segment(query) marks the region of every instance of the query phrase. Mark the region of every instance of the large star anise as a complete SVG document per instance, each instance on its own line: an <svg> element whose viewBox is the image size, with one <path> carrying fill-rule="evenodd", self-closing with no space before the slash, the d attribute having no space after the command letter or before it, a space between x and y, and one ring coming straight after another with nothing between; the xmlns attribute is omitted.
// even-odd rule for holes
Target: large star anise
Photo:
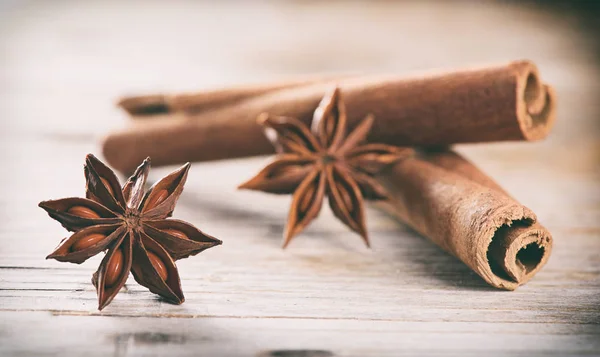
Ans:
<svg viewBox="0 0 600 357"><path fill-rule="evenodd" d="M274 162L268 165L253 178L238 187L278 194L294 194L284 235L284 248L288 245L292 238L299 233L319 214L324 196L327 195L330 206L335 216L351 229L361 235L368 247L369 241L364 218L363 198L373 200L381 200L387 197L385 188L372 177L385 167L408 155L413 150L375 143L362 144L371 128L374 118L369 115L346 137L347 118L345 107L341 97L340 91L337 87L333 92L325 96L315 111L311 130L302 122L294 118L262 114L258 119L259 124L265 126L265 132L279 153Z"/></svg>
<svg viewBox="0 0 600 357"><path fill-rule="evenodd" d="M63 240L47 258L79 264L102 251L107 252L92 280L98 294L100 310L107 306L126 282L131 271L137 282L172 303L181 304L184 300L175 260L190 256L221 243L218 239L205 234L190 224L179 220L165 219L171 216L186 180L189 169L189 163L159 181L145 194L144 189L150 167L150 158L146 159L129 179L122 189L114 172L89 153L84 168L86 180L86 198L67 198L42 202L38 205L68 230L76 233Z"/></svg>

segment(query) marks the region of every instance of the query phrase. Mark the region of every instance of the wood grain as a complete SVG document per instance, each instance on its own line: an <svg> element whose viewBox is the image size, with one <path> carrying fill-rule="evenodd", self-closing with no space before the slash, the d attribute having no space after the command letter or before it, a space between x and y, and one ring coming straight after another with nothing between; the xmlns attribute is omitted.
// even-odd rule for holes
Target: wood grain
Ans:
<svg viewBox="0 0 600 357"><path fill-rule="evenodd" d="M600 146L598 139L597 67L586 37L571 19L524 8L487 2L475 3L307 3L119 2L115 1L5 3L0 18L0 218L0 356L112 355L117 356L314 356L491 355L600 355ZM554 236L555 246L548 265L530 282L513 293L493 290L461 263L390 217L371 209L367 214L373 249L367 249L325 209L317 221L283 252L279 246L290 198L235 191L235 187L267 162L267 158L195 164L175 214L225 241L222 245L179 263L186 302L180 306L168 305L131 280L108 308L98 313L95 290L89 281L101 257L97 257L80 266L43 260L67 233L36 206L40 200L84 194L83 161L87 152L98 152L99 138L109 130L126 125L124 116L112 104L117 97L134 92L179 91L244 82L257 82L310 73L375 72L409 73L413 70L504 62L516 58L529 58L538 63L545 79L556 86L559 99L557 123L549 139L541 143L458 147L460 151L498 181L510 194L532 209ZM172 168L166 168L151 173L154 180ZM388 46L390 33L398 45Z"/></svg>

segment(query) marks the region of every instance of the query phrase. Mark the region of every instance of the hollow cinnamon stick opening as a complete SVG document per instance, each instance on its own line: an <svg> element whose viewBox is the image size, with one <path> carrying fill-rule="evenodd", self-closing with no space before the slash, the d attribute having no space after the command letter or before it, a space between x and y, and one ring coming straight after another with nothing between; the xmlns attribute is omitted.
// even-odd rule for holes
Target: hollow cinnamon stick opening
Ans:
<svg viewBox="0 0 600 357"><path fill-rule="evenodd" d="M307 124L311 122L313 112L323 95L337 85L341 88L347 108L349 130L353 129L366 115L373 114L375 119L368 141L402 146L433 146L457 143L542 139L547 135L554 121L555 95L553 89L542 82L535 64L527 61L517 61L504 66L467 70L410 78L387 76L350 77L337 80L309 81L302 83L279 84L201 93L186 96L127 98L120 102L128 111L149 119L137 121L132 127L107 135L103 145L104 155L109 163L119 171L130 172L144 157L151 156L156 166L195 161L203 161L272 154L274 150L256 123L257 116L264 112L298 118ZM153 111L163 103L167 109L162 117L143 115L146 111Z"/></svg>
<svg viewBox="0 0 600 357"><path fill-rule="evenodd" d="M513 199L497 184L471 163L452 151L439 151L420 154L397 164L378 178L392 194L392 199L380 206L462 261L491 285L500 289L513 290L533 277L548 260L552 249L552 237L549 231L539 224L533 212Z"/></svg>

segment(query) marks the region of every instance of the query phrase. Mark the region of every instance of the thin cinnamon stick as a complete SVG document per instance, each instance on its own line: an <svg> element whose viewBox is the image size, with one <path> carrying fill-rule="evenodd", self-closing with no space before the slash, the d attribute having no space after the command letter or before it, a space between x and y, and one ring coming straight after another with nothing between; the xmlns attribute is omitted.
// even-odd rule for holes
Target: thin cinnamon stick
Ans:
<svg viewBox="0 0 600 357"><path fill-rule="evenodd" d="M551 87L542 83L535 64L525 61L517 61L504 66L454 72L407 79L387 76L346 78L338 80L310 81L304 84L277 84L269 86L201 93L193 95L149 99L146 108L143 100L124 99L121 103L130 113L142 113L160 101L172 103L166 106L168 118L148 116L148 120L138 121L130 128L110 134L104 142L104 155L111 165L120 171L131 172L140 160L148 156L153 157L153 163L158 166L193 161L205 161L259 155L272 153L273 149L256 123L257 116L264 112L298 118L307 124L311 121L313 112L322 96L336 85L341 88L348 110L348 126L350 131L368 114L375 115L375 123L367 140L401 146L426 146L458 143L542 139L547 135L554 121L555 94Z"/></svg>
<svg viewBox="0 0 600 357"><path fill-rule="evenodd" d="M381 206L442 248L462 261L491 285L500 289L513 290L533 277L548 260L552 249L552 237L549 231L539 224L533 212L513 199L496 183L466 159L451 151L424 153L396 164L379 178L392 194L392 199Z"/></svg>
<svg viewBox="0 0 600 357"><path fill-rule="evenodd" d="M125 97L120 99L116 104L130 114L135 119L143 119L152 118L160 114L173 114L178 113L195 114L212 109L235 104L248 99L266 94L270 92L302 86L310 85L338 80L349 76L303 78L290 79L285 81L240 86L229 88L224 88L194 93L168 94L155 94Z"/></svg>

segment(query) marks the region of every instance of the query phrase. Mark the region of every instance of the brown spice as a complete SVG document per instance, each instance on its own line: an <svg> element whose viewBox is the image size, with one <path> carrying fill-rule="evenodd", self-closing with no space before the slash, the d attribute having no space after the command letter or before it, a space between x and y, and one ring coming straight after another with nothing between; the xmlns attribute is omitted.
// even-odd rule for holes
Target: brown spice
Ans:
<svg viewBox="0 0 600 357"><path fill-rule="evenodd" d="M73 215L78 216L84 218L93 219L97 219L101 217L96 212L89 208L84 206L72 206L67 212Z"/></svg>
<svg viewBox="0 0 600 357"><path fill-rule="evenodd" d="M413 150L378 144L363 144L373 122L373 117L368 116L348 135L346 128L347 117L345 107L339 90L335 89L331 94L325 96L315 111L311 129L295 118L261 115L258 122L264 126L267 134L280 153L273 162L246 183L242 184L240 188L280 194L294 193L284 237L284 248L288 245L293 237L304 229L319 214L325 195L335 216L351 229L361 235L368 247L369 243L364 216L363 199L380 200L386 198L385 190L372 176L385 166L408 156ZM370 168L364 171L363 166Z"/></svg>
<svg viewBox="0 0 600 357"><path fill-rule="evenodd" d="M162 189L158 191L149 195L144 205L144 211L150 210L156 206L161 203L168 197L169 193L167 189Z"/></svg>
<svg viewBox="0 0 600 357"><path fill-rule="evenodd" d="M108 261L105 273L105 286L108 288L114 286L117 280L122 273L123 269L123 254L121 249L116 249L111 257Z"/></svg>
<svg viewBox="0 0 600 357"><path fill-rule="evenodd" d="M471 163L453 151L427 151L397 163L381 174L378 179L390 191L390 199L380 206L462 261L492 286L503 289L513 290L533 277L548 260L552 249L552 237L549 231L539 224L535 213L512 198L496 183Z"/></svg>
<svg viewBox="0 0 600 357"><path fill-rule="evenodd" d="M161 278L163 280L167 280L168 274L167 268L166 267L164 263L157 255L150 251L148 251L148 258L149 258L152 265Z"/></svg>
<svg viewBox="0 0 600 357"><path fill-rule="evenodd" d="M71 247L71 251L75 252L76 251L80 251L89 247L97 243L106 238L106 234L97 233L93 233L79 239L78 241L73 243Z"/></svg>
<svg viewBox="0 0 600 357"><path fill-rule="evenodd" d="M92 280L97 290L100 310L107 306L125 283L131 270L136 281L171 302L179 304L184 301L176 261L222 243L217 239L205 234L188 223L167 218L171 216L186 180L189 168L189 163L159 181L145 194L144 189L151 162L147 158L126 183L122 190L112 190L120 186L114 172L90 154L86 158L85 170L86 182L86 198L70 198L40 202L40 206L70 231L76 231L73 235L63 241L47 258L79 264L102 251L108 250ZM182 234L170 234L173 230Z"/></svg>
<svg viewBox="0 0 600 357"><path fill-rule="evenodd" d="M171 235L181 239L189 239L187 235L184 233L178 230L172 229L163 229L163 230Z"/></svg>
<svg viewBox="0 0 600 357"><path fill-rule="evenodd" d="M349 130L353 130L371 113L377 118L366 141L401 146L435 146L457 143L517 140L539 140L546 136L553 124L555 115L555 93L551 87L543 83L534 64L527 61L516 61L503 66L464 70L409 78L394 76L347 77L335 80L309 80L303 84L292 82L251 89L246 87L184 95L126 98L122 104L136 118L149 118L128 129L110 134L104 142L104 153L110 164L122 172L131 172L140 160L150 155L157 166L194 161L203 161L271 154L274 150L256 123L256 117L263 112L276 116L294 117L309 126L315 109L324 93L338 85L343 92L348 110L347 125ZM139 115L145 105L161 104L165 106L165 116ZM217 98L215 106L207 104L212 98Z"/></svg>

